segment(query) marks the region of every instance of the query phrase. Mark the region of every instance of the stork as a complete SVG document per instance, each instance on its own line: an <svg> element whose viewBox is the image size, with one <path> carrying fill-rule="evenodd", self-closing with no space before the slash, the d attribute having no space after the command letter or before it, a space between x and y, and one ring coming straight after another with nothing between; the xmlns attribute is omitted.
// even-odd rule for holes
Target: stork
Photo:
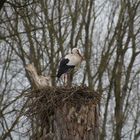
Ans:
<svg viewBox="0 0 140 140"><path fill-rule="evenodd" d="M83 56L81 55L81 51L77 48L73 48L71 53L66 55L60 62L59 69L58 70L57 77L60 78L62 74L63 75L64 73L64 82L65 80L65 74L66 74L71 70L72 70L77 67L80 66L80 65L82 61L83 60L84 60Z"/></svg>
<svg viewBox="0 0 140 140"><path fill-rule="evenodd" d="M48 76L38 75L36 70L33 64L29 64L27 65L26 65L25 69L29 72L29 76L30 76L33 82L37 88L42 88L47 86L51 86L51 80L50 76Z"/></svg>

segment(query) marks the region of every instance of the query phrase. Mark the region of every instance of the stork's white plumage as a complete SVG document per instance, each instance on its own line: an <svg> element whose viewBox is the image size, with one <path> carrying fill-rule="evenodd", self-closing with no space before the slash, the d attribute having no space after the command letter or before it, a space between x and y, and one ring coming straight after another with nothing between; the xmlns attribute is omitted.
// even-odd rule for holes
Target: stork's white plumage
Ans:
<svg viewBox="0 0 140 140"><path fill-rule="evenodd" d="M82 57L80 50L77 48L73 48L71 53L66 55L60 62L59 69L58 70L57 77L60 78L62 74L64 74L68 72L69 70L74 69L74 68L79 66L81 63L83 59L83 55Z"/></svg>

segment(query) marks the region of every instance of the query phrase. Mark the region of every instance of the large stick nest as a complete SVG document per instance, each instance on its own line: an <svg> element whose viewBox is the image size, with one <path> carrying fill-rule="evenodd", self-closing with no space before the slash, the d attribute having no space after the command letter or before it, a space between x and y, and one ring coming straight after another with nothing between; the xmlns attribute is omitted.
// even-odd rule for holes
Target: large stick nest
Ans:
<svg viewBox="0 0 140 140"><path fill-rule="evenodd" d="M73 87L48 87L41 89L33 90L25 95L29 98L29 102L27 110L27 115L30 116L30 117L35 115L39 120L43 120L53 114L55 110L59 107L60 108L64 106L64 104L68 104L78 109L79 108L83 105L91 104L91 103L95 105L96 106L99 102L101 98L101 95L93 90L89 90L89 88L85 86L77 86Z"/></svg>

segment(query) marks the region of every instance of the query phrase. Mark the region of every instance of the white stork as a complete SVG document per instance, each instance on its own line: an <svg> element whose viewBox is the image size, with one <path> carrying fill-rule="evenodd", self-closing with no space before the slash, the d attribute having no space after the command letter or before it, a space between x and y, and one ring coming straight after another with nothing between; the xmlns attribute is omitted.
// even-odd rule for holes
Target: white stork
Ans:
<svg viewBox="0 0 140 140"><path fill-rule="evenodd" d="M25 67L28 72L29 72L29 76L33 79L32 80L37 88L42 88L47 86L51 86L51 80L50 76L48 76L38 75L36 70L33 64L28 64L29 65L25 65L27 66Z"/></svg>
<svg viewBox="0 0 140 140"><path fill-rule="evenodd" d="M82 61L83 60L84 60L83 56L81 55L81 51L77 48L73 48L71 53L66 55L60 62L59 69L58 70L57 77L60 78L61 76L62 75L69 72L71 70L75 68L76 67L80 66L80 65Z"/></svg>

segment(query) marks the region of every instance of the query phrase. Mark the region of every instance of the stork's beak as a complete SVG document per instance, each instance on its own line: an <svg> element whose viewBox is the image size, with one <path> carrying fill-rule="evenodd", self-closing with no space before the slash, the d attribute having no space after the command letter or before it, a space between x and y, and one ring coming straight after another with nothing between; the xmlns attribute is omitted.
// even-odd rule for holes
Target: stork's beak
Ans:
<svg viewBox="0 0 140 140"><path fill-rule="evenodd" d="M85 58L84 55L83 57L82 55L81 57L84 62Z"/></svg>
<svg viewBox="0 0 140 140"><path fill-rule="evenodd" d="M85 59L85 57L79 53L78 52L79 55L82 59L83 62Z"/></svg>

